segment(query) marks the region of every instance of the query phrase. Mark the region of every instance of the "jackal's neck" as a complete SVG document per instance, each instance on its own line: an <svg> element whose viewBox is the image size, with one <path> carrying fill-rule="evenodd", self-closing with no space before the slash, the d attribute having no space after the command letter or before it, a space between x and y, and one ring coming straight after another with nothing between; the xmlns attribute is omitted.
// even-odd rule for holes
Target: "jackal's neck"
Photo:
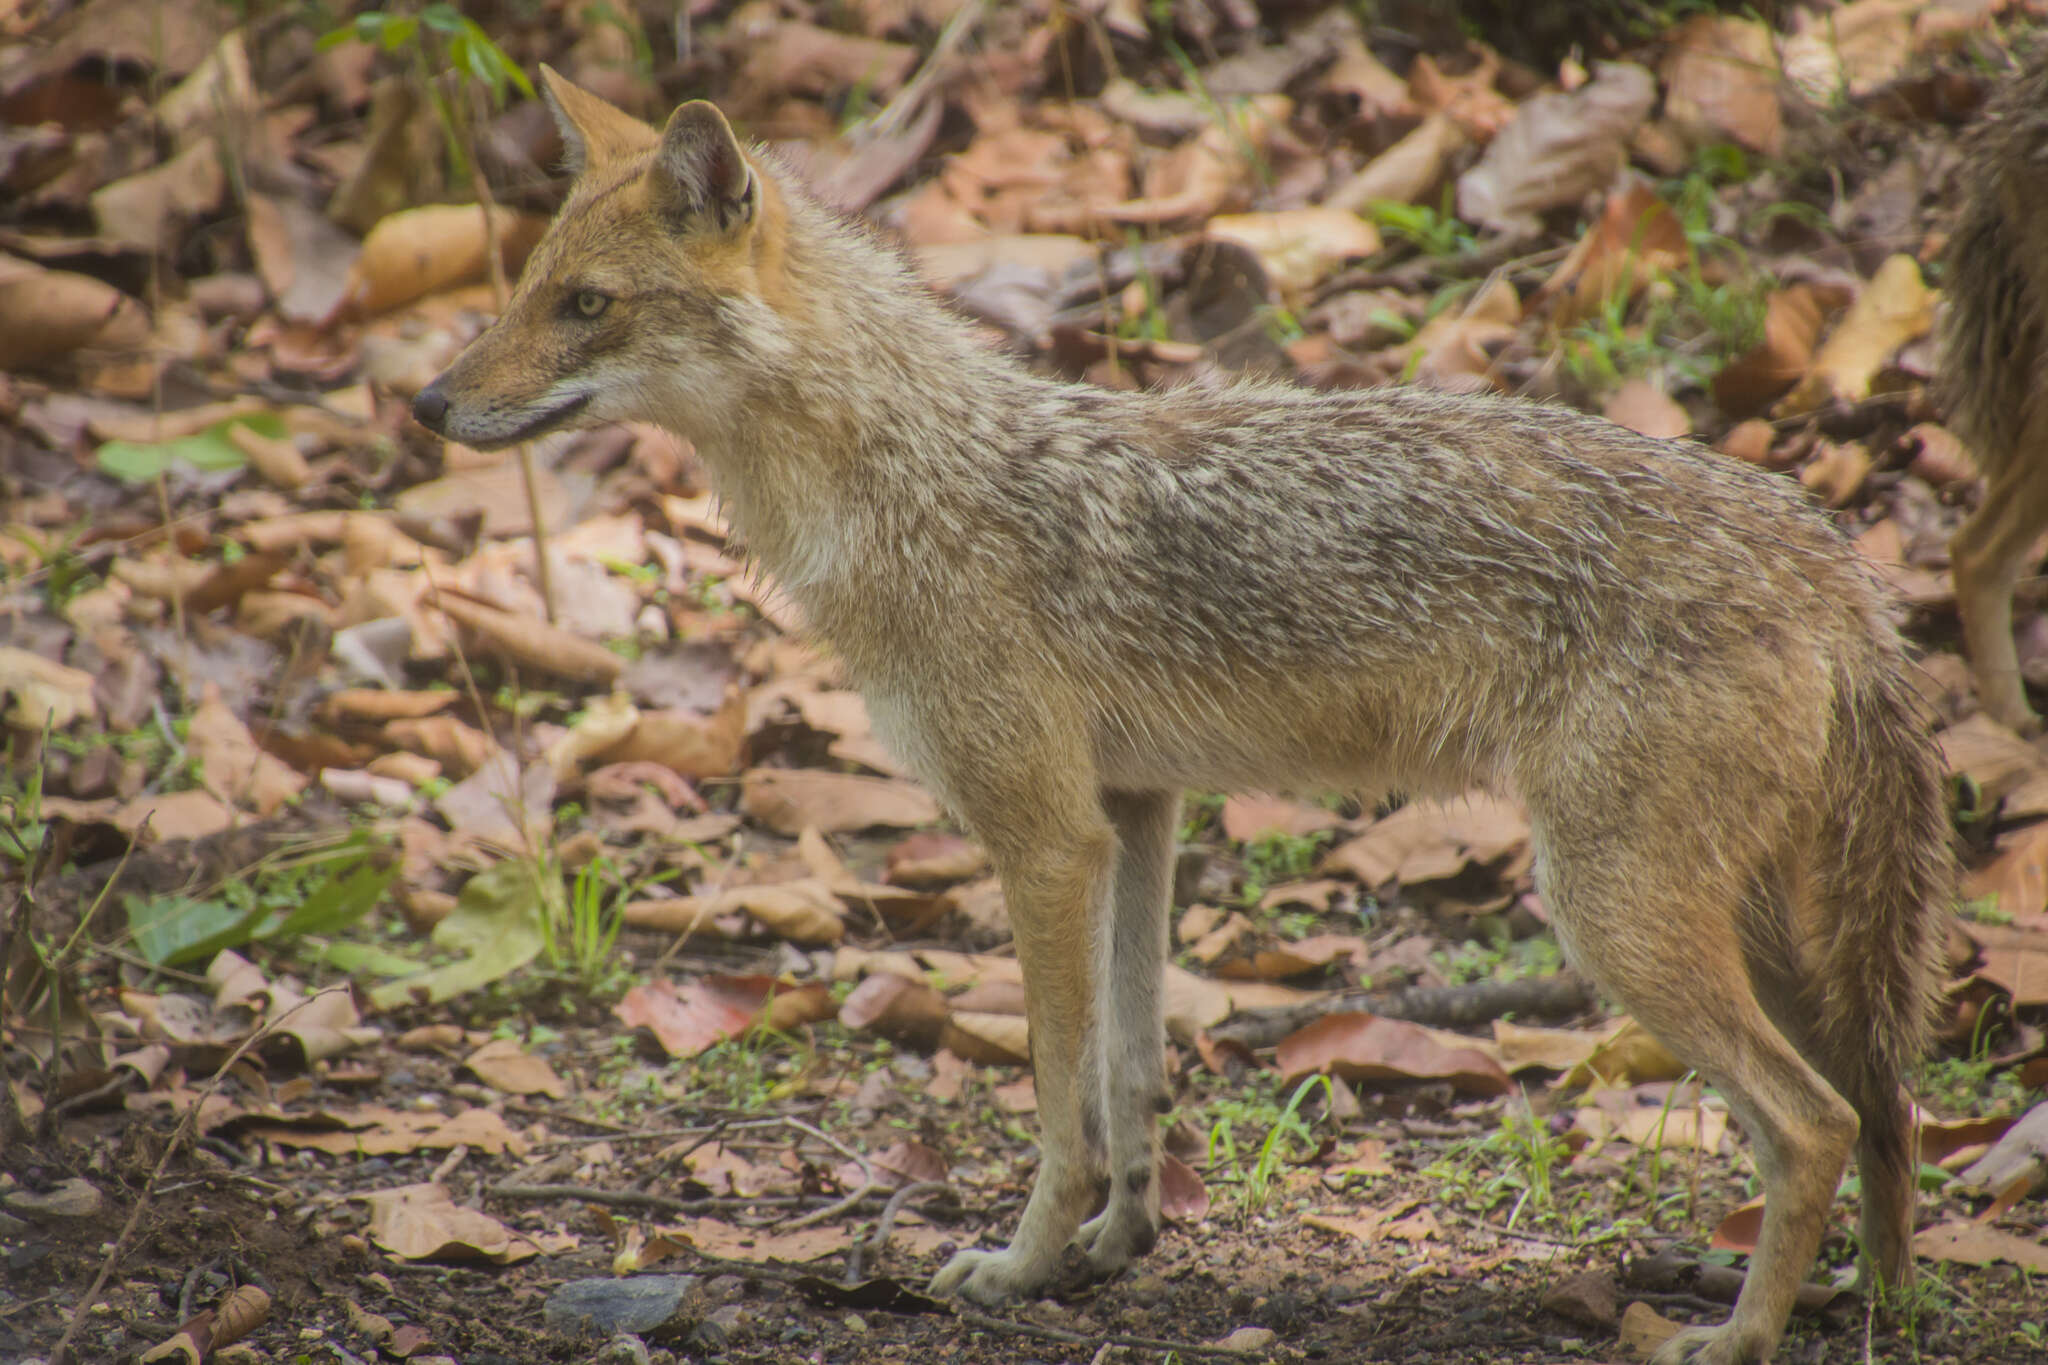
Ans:
<svg viewBox="0 0 2048 1365"><path fill-rule="evenodd" d="M886 572L902 560L905 535L929 538L961 523L960 504L988 488L991 456L1000 451L1014 416L1044 384L984 342L919 284L898 256L813 204L790 204L783 299L744 328L738 344L750 347L746 390L714 417L683 427L699 447L738 534L764 567L809 606L810 588Z"/></svg>

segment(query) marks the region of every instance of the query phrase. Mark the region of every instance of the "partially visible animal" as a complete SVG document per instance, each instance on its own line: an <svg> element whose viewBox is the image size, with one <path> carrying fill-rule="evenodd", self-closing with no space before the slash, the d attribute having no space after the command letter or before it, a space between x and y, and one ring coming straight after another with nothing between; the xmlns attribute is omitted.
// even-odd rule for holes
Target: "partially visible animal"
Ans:
<svg viewBox="0 0 2048 1365"><path fill-rule="evenodd" d="M1948 246L1940 367L1951 427L1970 449L1985 479L1980 503L1952 540L1951 556L1958 606L1981 705L1990 716L2024 733L2038 733L2042 722L2027 698L2013 636L2013 594L2033 560L2033 548L2048 529L2048 44L2002 84L1967 137L1960 212Z"/></svg>

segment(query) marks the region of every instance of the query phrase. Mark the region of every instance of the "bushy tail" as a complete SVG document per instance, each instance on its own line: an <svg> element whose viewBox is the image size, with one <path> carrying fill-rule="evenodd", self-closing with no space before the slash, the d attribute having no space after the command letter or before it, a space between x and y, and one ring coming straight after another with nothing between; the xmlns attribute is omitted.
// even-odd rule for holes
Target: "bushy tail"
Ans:
<svg viewBox="0 0 2048 1365"><path fill-rule="evenodd" d="M1903 671L1907 666L1896 650L1880 647L1841 670L1827 760L1828 808L1817 853L1818 891L1833 914L1820 977L1818 1041L1825 1055L1813 1060L1860 1113L1866 1150L1894 1148L1903 1156L1905 1115L1897 1100L1901 1080L1926 1045L1937 996L1944 923L1952 908L1955 862L1942 763Z"/></svg>

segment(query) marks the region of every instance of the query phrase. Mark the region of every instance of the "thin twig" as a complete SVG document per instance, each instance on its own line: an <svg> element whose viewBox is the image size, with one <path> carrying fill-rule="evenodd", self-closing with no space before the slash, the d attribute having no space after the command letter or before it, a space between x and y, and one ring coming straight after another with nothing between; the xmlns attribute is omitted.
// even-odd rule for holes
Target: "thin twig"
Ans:
<svg viewBox="0 0 2048 1365"><path fill-rule="evenodd" d="M893 135L908 125L919 110L930 90L948 71L959 49L978 25L987 0L969 0L948 18L930 52L917 70L881 110L857 129L850 140L856 141Z"/></svg>
<svg viewBox="0 0 2048 1365"><path fill-rule="evenodd" d="M946 1181L919 1181L902 1187L893 1194L882 1209L875 1232L867 1239L856 1242L849 1251L844 1279L846 1283L853 1284L859 1280L864 1260L871 1255L878 1255L885 1247L895 1222L903 1207L912 1199L935 1193L953 1194L951 1186Z"/></svg>
<svg viewBox="0 0 2048 1365"><path fill-rule="evenodd" d="M450 108L460 108L461 135L465 141L472 188L484 220L487 268L496 312L502 317L510 295L501 252L501 239L495 201L482 168L473 121L468 117L467 92L459 87ZM531 441L520 443L515 450L532 527L534 545L536 584L543 601L545 618L551 625L558 623L547 551L547 538Z"/></svg>
<svg viewBox="0 0 2048 1365"><path fill-rule="evenodd" d="M816 1127L801 1120L785 1117L781 1122L825 1143L860 1167L864 1182L859 1189L832 1204L796 1219L777 1225L780 1231L793 1231L835 1218L856 1207L878 1184L872 1164L861 1154Z"/></svg>

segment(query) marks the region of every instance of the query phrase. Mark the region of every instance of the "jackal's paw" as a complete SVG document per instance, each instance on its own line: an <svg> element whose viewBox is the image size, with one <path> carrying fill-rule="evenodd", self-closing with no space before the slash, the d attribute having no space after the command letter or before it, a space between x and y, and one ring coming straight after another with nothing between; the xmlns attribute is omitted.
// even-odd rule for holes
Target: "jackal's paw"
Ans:
<svg viewBox="0 0 2048 1365"><path fill-rule="evenodd" d="M982 1306L995 1306L1031 1295L1043 1286L1049 1277L1049 1268L1037 1268L1018 1256L1013 1247L997 1251L965 1250L956 1253L931 1281L928 1292L935 1296L958 1295Z"/></svg>
<svg viewBox="0 0 2048 1365"><path fill-rule="evenodd" d="M1090 1271L1097 1275L1107 1275L1123 1269L1134 1260L1150 1252L1157 1239L1158 1227L1156 1217L1140 1202L1119 1203L1113 1200L1101 1214L1083 1224L1074 1241L1085 1255Z"/></svg>
<svg viewBox="0 0 2048 1365"><path fill-rule="evenodd" d="M1731 1322L1719 1326L1685 1329L1666 1341L1652 1356L1650 1365L1754 1365L1765 1358L1767 1352L1735 1329Z"/></svg>

